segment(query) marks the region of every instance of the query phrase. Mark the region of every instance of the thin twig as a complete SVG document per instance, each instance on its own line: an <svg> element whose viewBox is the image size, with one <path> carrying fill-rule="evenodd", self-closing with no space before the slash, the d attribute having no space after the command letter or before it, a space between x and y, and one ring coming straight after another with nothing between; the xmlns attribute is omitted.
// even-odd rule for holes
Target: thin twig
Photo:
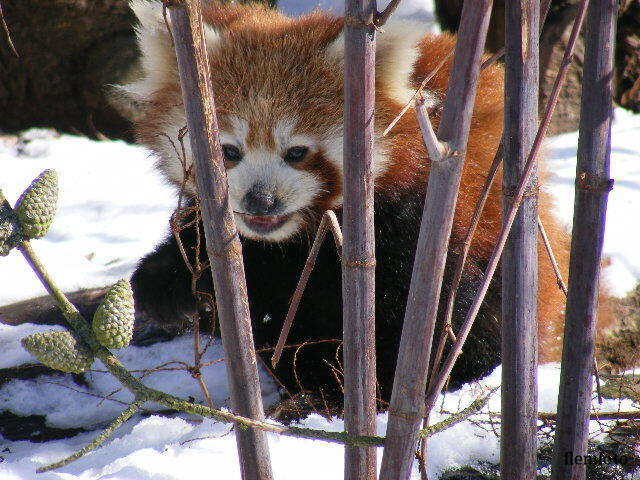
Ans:
<svg viewBox="0 0 640 480"><path fill-rule="evenodd" d="M433 429L438 429L439 432L442 427L448 428L467 419L467 418L483 409L487 404L492 394L497 391L500 387L494 387L485 395L477 398L467 407L459 412L451 415L444 420L435 424L432 426L421 429L418 433L418 438L423 439L431 436L434 434Z"/></svg>
<svg viewBox="0 0 640 480"><path fill-rule="evenodd" d="M563 279L549 240L544 227L541 221L540 217L538 217L538 228L546 250L549 259L555 273L558 286L563 292L566 297L567 293L567 288L565 283Z"/></svg>
<svg viewBox="0 0 640 480"><path fill-rule="evenodd" d="M389 132L415 102L417 100L421 97L423 89L425 88L427 84L453 55L455 50L455 45L441 60L425 78L409 100L394 119L390 123L384 131L383 130L382 136L386 136Z"/></svg>
<svg viewBox="0 0 640 480"><path fill-rule="evenodd" d="M503 159L503 144L501 140L484 183L463 242L461 251L458 256L455 270L447 301L447 306L443 323L442 329L432 364L429 389L435 381L446 344L446 339L450 337L454 343L456 338L452 330L452 324L453 310L456 296L462 276L466 260L476 229L478 225L492 185ZM434 405L427 405L428 412Z"/></svg>
<svg viewBox="0 0 640 480"><path fill-rule="evenodd" d="M12 52L15 56L19 58L19 55L15 47L11 38L10 32L5 20L3 13L2 7L2 3L0 1L0 22L2 26L5 36L5 38Z"/></svg>
<svg viewBox="0 0 640 480"><path fill-rule="evenodd" d="M117 417L91 442L71 455L57 462L41 467L36 470L37 473L41 473L63 467L80 458L89 452L101 446L114 432L118 428L139 410L144 401L139 400L135 400Z"/></svg>
<svg viewBox="0 0 640 480"><path fill-rule="evenodd" d="M271 361L272 367L275 368L279 360L299 305L310 275L314 268L319 251L324 241L327 231L331 229L336 243L336 247L341 258L342 242L342 237L341 230L334 212L328 209L323 215L307 259L295 290L275 348Z"/></svg>
<svg viewBox="0 0 640 480"><path fill-rule="evenodd" d="M385 24L396 9L400 2L400 0L392 0L382 12L376 12L374 19L374 24L376 28L380 28Z"/></svg>
<svg viewBox="0 0 640 480"><path fill-rule="evenodd" d="M566 297L568 292L567 287L563 279L560 271L551 245L543 225L539 216L538 219L538 228L546 250L549 259L554 271L559 288L561 289ZM597 363L597 359L594 353L593 364L593 368L596 386L596 390L599 404L603 403L601 392L601 387L600 376Z"/></svg>
<svg viewBox="0 0 640 480"><path fill-rule="evenodd" d="M55 382L42 382L42 384L48 384L53 385L70 390L76 393L100 399L99 405L101 405L105 400L109 400L113 402L118 403L122 405L129 405L129 403L114 398L110 398L110 394L106 396L85 391L68 386L61 383ZM95 371L91 370L93 372Z"/></svg>
<svg viewBox="0 0 640 480"><path fill-rule="evenodd" d="M421 94L419 98L415 102L415 109L423 139L425 145L430 159L433 162L441 161L444 156L445 156L447 148L445 144L438 139L431 122L429 116L425 103L425 100Z"/></svg>
<svg viewBox="0 0 640 480"><path fill-rule="evenodd" d="M640 411L612 411L608 412L593 412L589 414L589 420L640 420ZM557 421L558 417L557 413L538 412L538 417L540 420L547 421Z"/></svg>

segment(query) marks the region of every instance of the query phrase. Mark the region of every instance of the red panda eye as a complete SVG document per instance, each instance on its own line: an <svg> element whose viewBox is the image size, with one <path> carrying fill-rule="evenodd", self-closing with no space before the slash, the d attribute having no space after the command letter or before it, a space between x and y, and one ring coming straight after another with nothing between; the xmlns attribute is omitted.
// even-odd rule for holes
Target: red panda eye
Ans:
<svg viewBox="0 0 640 480"><path fill-rule="evenodd" d="M303 160L307 154L309 149L303 146L295 146L297 147L292 147L287 150L284 156L284 160L291 163L298 162Z"/></svg>
<svg viewBox="0 0 640 480"><path fill-rule="evenodd" d="M233 162L239 162L243 156L240 150L236 146L228 144L224 144L226 145L222 145L222 150L225 160Z"/></svg>

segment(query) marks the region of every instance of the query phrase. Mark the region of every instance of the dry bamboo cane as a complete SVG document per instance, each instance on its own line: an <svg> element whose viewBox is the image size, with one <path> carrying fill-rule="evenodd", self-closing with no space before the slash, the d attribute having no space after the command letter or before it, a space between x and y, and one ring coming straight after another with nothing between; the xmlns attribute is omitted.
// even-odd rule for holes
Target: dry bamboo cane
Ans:
<svg viewBox="0 0 640 480"><path fill-rule="evenodd" d="M476 90L492 2L487 0L464 3L460 32L456 46L449 84L438 133L438 141L444 143L444 156L431 159L429 178L424 209L405 314L390 406L386 445L383 456L380 480L409 479L413 455L417 440L416 434L424 414L424 395L433 334L448 245L462 170ZM438 146L431 146L429 152L439 151ZM431 136L427 133L425 137L428 142Z"/></svg>
<svg viewBox="0 0 640 480"><path fill-rule="evenodd" d="M442 390L453 367L462 350L465 341L472 327L474 320L483 301L500 258L511 226L525 192L529 178L536 161L549 125L570 65L573 57L579 33L581 29L588 0L581 0L579 8L561 66L556 77L545 113L539 126L535 140L528 157L524 171L514 195L513 203L508 213L504 216L503 225L485 271L484 276L471 306L458 332L455 340L444 362L427 394L427 405L433 405L437 397Z"/></svg>
<svg viewBox="0 0 640 480"><path fill-rule="evenodd" d="M185 0L181 2L172 1L169 6L172 35L174 40L195 170L208 254L210 260L222 339L225 349L226 366L233 410L243 416L263 421L264 417L248 304L241 245L228 199L228 185L218 135L218 129L205 42L200 0ZM266 433L252 429L236 429L236 436L241 470L243 479L271 479L272 475Z"/></svg>
<svg viewBox="0 0 640 480"><path fill-rule="evenodd" d="M567 460L567 455L585 455L588 436L588 425L592 391L592 372L599 287L599 277L608 193L613 183L609 176L610 138L612 115L612 89L614 45L617 5L616 0L592 0L588 11L581 110L577 160L573 226L560 386L558 401L558 419L554 447L551 479L556 480L581 480L585 478L585 466Z"/></svg>
<svg viewBox="0 0 640 480"><path fill-rule="evenodd" d="M343 317L344 407L345 430L350 434L376 434L375 304L375 258L373 153L375 78L375 28L373 23L376 13L376 0L350 0L345 3L344 106L344 180L342 271ZM344 478L348 480L374 480L376 476L376 452L374 448L356 447L346 445Z"/></svg>
<svg viewBox="0 0 640 480"><path fill-rule="evenodd" d="M535 167L526 185L527 190L511 227L502 256L502 341L501 345L502 373L501 460L500 464L501 478L517 480L531 479L536 477L537 375L537 294L538 289L537 222L537 179ZM523 0L519 2L507 2L505 6L505 99L503 145L504 150L503 183L503 212L508 212L513 203L512 195L516 190L537 132L538 110L539 48L539 0Z"/></svg>

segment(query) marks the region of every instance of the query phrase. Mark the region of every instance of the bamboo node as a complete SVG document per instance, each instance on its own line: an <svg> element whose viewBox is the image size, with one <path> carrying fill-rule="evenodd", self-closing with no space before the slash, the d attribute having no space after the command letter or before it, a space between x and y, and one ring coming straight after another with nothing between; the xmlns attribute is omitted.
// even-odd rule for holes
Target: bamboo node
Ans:
<svg viewBox="0 0 640 480"><path fill-rule="evenodd" d="M376 261L374 257L369 259L361 260L355 260L349 261L343 259L341 263L343 266L351 268L374 268L376 265Z"/></svg>
<svg viewBox="0 0 640 480"><path fill-rule="evenodd" d="M539 191L540 187L537 181L533 184L527 186L523 193L522 197L534 197L538 196ZM514 198L518 189L518 186L502 186L502 193L504 197Z"/></svg>
<svg viewBox="0 0 640 480"><path fill-rule="evenodd" d="M595 175L586 172L582 172L577 177L575 185L577 189L585 192L602 193L611 191L614 185L614 179L601 180Z"/></svg>
<svg viewBox="0 0 640 480"><path fill-rule="evenodd" d="M374 18L373 14L370 14L366 20L358 17L359 16L348 15L344 17L344 24L352 28L357 29L372 27L376 30L380 30L376 24Z"/></svg>
<svg viewBox="0 0 640 480"><path fill-rule="evenodd" d="M397 410L389 408L388 413L389 416L394 416L402 418L406 420L413 421L417 419L420 419L424 417L424 408L422 408L418 411L406 412L401 412Z"/></svg>
<svg viewBox="0 0 640 480"><path fill-rule="evenodd" d="M455 150L451 149L450 144L446 141L439 141L442 148L442 156L434 161L441 162L447 160L458 159L463 160L466 155L466 150Z"/></svg>

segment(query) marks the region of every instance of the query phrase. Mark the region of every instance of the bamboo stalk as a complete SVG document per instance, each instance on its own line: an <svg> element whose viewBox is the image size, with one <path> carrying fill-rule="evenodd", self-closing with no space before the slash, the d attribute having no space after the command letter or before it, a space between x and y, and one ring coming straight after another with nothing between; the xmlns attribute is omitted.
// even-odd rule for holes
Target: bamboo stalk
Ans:
<svg viewBox="0 0 640 480"><path fill-rule="evenodd" d="M380 480L409 478L413 456L417 441L416 434L424 414L424 396L432 341L444 268L462 170L481 61L492 3L491 0L464 3L459 37L456 45L449 84L437 137L439 141L445 143L444 156L438 161L431 162L424 209L405 314L390 406L387 433L388 441L383 456Z"/></svg>
<svg viewBox="0 0 640 480"><path fill-rule="evenodd" d="M527 186L529 177L532 172L549 125L570 65L573 57L578 35L581 29L588 0L582 0L579 8L561 66L556 77L549 100L535 139L527 160L525 168L515 193L513 203L509 211L504 217L502 227L493 251L489 259L482 282L452 346L434 382L427 395L427 404L434 404L436 398L442 390L469 333L492 278L501 256L506 240Z"/></svg>
<svg viewBox="0 0 640 480"><path fill-rule="evenodd" d="M462 251L456 261L456 266L448 299L443 328L438 342L433 364L431 368L430 387L433 383L438 373L447 338L452 337L450 328L455 299L470 246L478 224L492 184L503 159L503 142L501 141L489 170L475 208L462 245ZM547 15L552 0L542 0L540 4L540 25L539 32L542 33L544 20ZM504 56L504 47L481 64L481 71ZM434 405L427 405L428 410Z"/></svg>
<svg viewBox="0 0 640 480"><path fill-rule="evenodd" d="M502 359L501 458L500 466L501 478L516 479L535 479L537 464L536 458L537 444L537 302L538 280L537 231L537 178L534 167L525 187L527 192L522 200L505 245L502 257L502 336L501 355ZM524 0L519 2L507 2L505 6L505 90L503 192L503 212L507 212L513 204L511 193L516 190L537 132L538 110L539 48L539 2L535 0Z"/></svg>
<svg viewBox="0 0 640 480"><path fill-rule="evenodd" d="M263 422L264 416L247 297L241 246L228 199L228 185L218 135L218 129L205 42L200 0L185 0L181 2L172 2L169 7L172 34L176 51L191 146L205 234L207 251L210 260L222 339L225 350L226 366L230 392L232 409L243 416ZM265 433L254 429L238 429L236 434L242 479L271 479L272 475L267 442Z"/></svg>
<svg viewBox="0 0 640 480"><path fill-rule="evenodd" d="M376 31L373 23L376 13L376 0L350 0L345 3L345 20L344 89L345 93L344 122L343 241L342 256L344 398L345 431L350 434L375 435L376 428L375 305L375 253L373 152L375 81L375 41ZM372 480L376 478L376 449L345 446L345 480Z"/></svg>
<svg viewBox="0 0 640 480"><path fill-rule="evenodd" d="M541 34L544 27L544 23L550 7L551 5L551 0L541 0L539 10L539 33ZM499 50L486 60L482 63L481 70L483 70L489 66L493 63L503 58L505 54L505 47L499 48Z"/></svg>
<svg viewBox="0 0 640 480"><path fill-rule="evenodd" d="M569 465L564 462L566 451L580 456L586 453L592 386L592 373L599 288L599 275L608 195L613 183L609 176L610 138L612 115L612 91L614 44L617 7L616 0L592 0L588 13L583 78L583 86L577 159L573 226L560 386L558 401L558 420L554 447L551 479L556 480L583 480L586 473L584 465Z"/></svg>

